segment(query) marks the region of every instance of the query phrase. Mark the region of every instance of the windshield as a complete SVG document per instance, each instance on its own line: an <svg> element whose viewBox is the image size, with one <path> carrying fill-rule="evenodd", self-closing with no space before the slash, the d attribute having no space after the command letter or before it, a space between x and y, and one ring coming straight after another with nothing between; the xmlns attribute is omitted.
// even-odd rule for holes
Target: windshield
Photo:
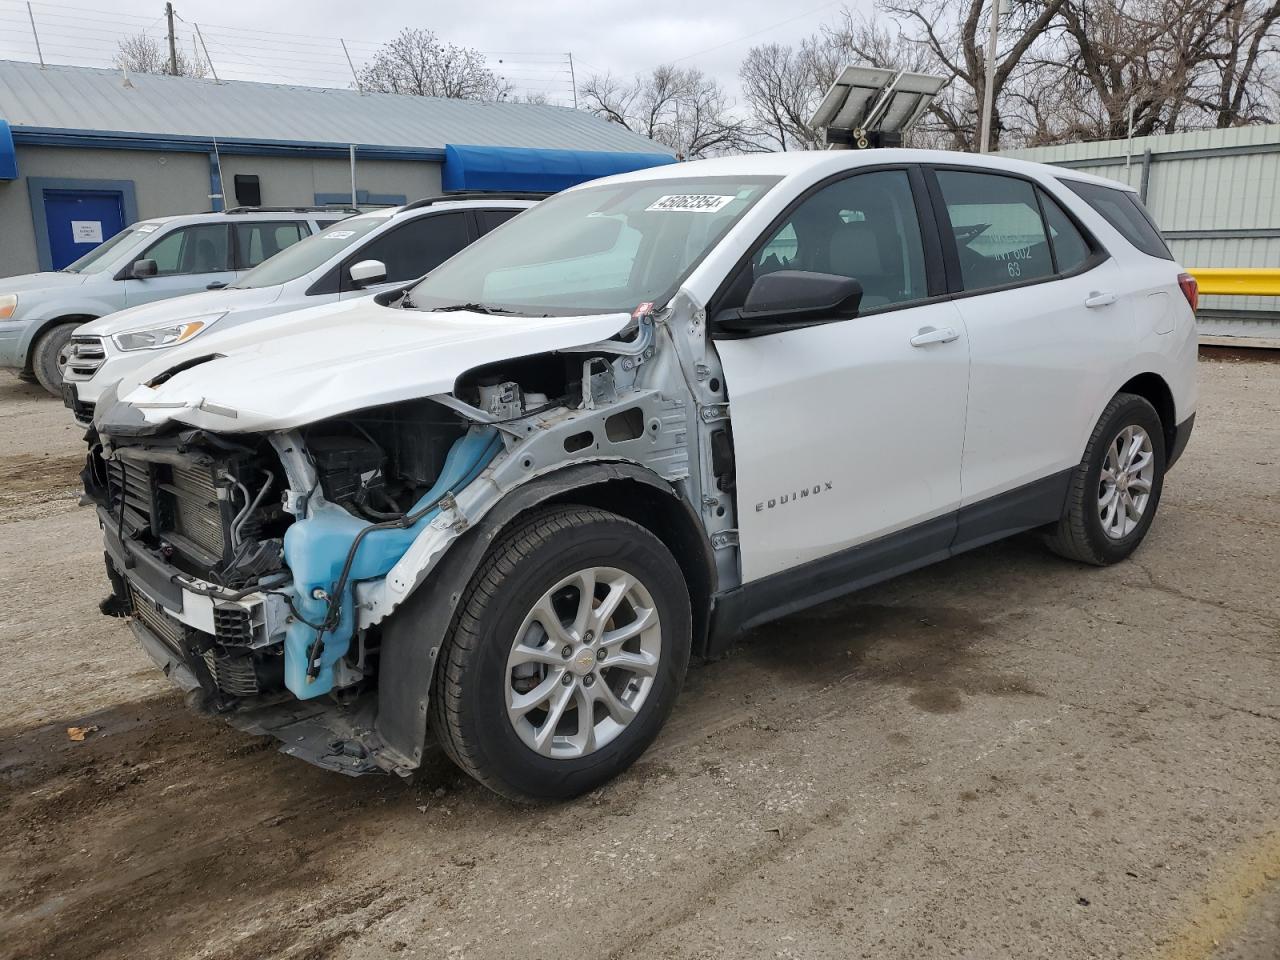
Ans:
<svg viewBox="0 0 1280 960"><path fill-rule="evenodd" d="M374 230L390 221L387 216L369 217L356 217L341 221L330 228L294 244L266 260L237 280L231 287L238 289L251 289L272 286L288 282L309 273Z"/></svg>
<svg viewBox="0 0 1280 960"><path fill-rule="evenodd" d="M63 272L83 274L94 274L107 269L115 258L108 258L106 254L126 248L131 241L138 240L157 230L156 224L136 224L116 234L64 268Z"/></svg>
<svg viewBox="0 0 1280 960"><path fill-rule="evenodd" d="M575 190L544 200L442 264L409 292L413 307L424 310L461 307L539 316L633 311L641 303L665 304L691 270L778 178L756 177L689 177L627 182Z"/></svg>

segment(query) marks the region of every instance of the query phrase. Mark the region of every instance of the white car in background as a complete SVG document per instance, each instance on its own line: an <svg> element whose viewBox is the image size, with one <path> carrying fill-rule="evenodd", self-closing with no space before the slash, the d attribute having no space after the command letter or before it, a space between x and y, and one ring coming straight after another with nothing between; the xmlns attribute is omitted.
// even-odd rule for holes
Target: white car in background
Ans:
<svg viewBox="0 0 1280 960"><path fill-rule="evenodd" d="M212 328L224 330L267 317L323 304L376 294L421 277L479 237L533 204L534 200L490 193L484 197L440 196L351 217L279 253L225 287L118 312L77 328L70 342L64 374L64 400L80 422L87 424L103 391L170 348L190 341Z"/></svg>
<svg viewBox="0 0 1280 960"><path fill-rule="evenodd" d="M227 211L153 218L132 224L62 269L0 279L0 367L10 367L23 379L34 379L52 394L60 393L68 341L78 325L134 306L166 300L232 282L280 251L358 211L354 209L323 207L239 207Z"/></svg>

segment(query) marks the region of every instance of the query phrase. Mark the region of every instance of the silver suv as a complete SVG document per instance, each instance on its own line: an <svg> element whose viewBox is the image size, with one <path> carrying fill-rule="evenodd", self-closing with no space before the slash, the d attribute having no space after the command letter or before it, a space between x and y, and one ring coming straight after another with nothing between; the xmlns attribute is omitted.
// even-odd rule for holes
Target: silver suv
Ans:
<svg viewBox="0 0 1280 960"><path fill-rule="evenodd" d="M128 307L228 285L250 269L294 243L358 211L338 208L237 208L223 212L152 218L129 226L62 270L0 279L0 367L8 367L25 379L35 379L51 393L60 394L67 345L76 326Z"/></svg>

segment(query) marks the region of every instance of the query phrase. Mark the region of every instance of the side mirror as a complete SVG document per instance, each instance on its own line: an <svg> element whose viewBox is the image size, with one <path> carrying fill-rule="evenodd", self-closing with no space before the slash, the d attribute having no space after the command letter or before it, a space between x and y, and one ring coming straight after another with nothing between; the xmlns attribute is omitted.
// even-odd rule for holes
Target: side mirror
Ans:
<svg viewBox="0 0 1280 960"><path fill-rule="evenodd" d="M131 272L131 276L136 279L144 279L155 277L158 273L158 268L155 260L151 259L139 259L132 264Z"/></svg>
<svg viewBox="0 0 1280 960"><path fill-rule="evenodd" d="M387 272L385 264L381 261L372 259L357 262L350 267L348 272L353 285L357 290L368 285L385 282L387 278Z"/></svg>
<svg viewBox="0 0 1280 960"><path fill-rule="evenodd" d="M755 280L737 317L725 324L729 329L740 330L756 329L769 324L786 325L811 321L824 321L856 317L863 292L859 281L844 276L806 271L783 270L764 274Z"/></svg>

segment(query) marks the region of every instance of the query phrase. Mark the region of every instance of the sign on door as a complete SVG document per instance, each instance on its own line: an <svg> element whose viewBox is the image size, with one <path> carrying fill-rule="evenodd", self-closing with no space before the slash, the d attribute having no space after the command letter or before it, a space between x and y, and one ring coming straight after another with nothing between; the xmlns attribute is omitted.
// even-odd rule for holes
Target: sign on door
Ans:
<svg viewBox="0 0 1280 960"><path fill-rule="evenodd" d="M73 242L80 244L100 244L103 240L103 230L101 221L89 221L71 220Z"/></svg>

